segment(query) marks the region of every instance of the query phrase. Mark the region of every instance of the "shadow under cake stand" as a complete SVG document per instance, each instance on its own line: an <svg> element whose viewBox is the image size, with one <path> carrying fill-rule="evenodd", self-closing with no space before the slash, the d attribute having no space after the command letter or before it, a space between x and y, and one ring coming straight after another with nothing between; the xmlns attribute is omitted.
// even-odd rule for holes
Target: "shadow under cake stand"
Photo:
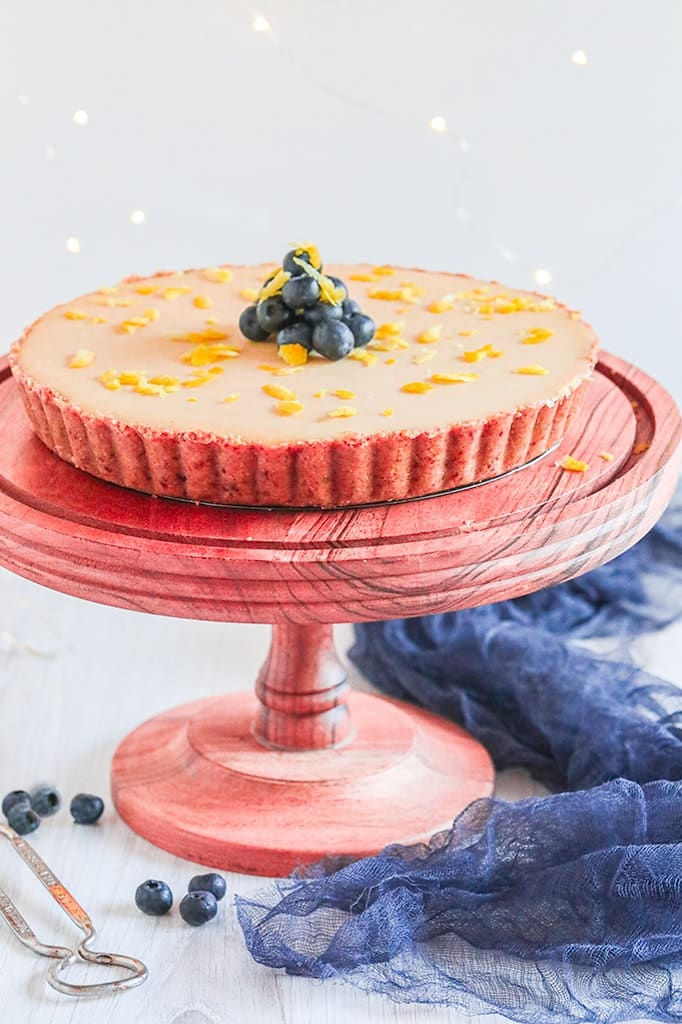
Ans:
<svg viewBox="0 0 682 1024"><path fill-rule="evenodd" d="M411 705L348 690L345 671L333 648L332 624L431 614L500 601L569 579L598 566L630 547L655 524L673 493L679 467L680 417L669 394L642 371L609 354L603 354L578 419L555 454L483 485L424 499L342 510L259 510L207 506L154 498L108 484L79 471L52 454L33 435L5 361L0 368L0 564L33 581L85 599L151 613L199 619L273 624L271 648L252 693L237 693L187 704L144 723L119 744L112 766L112 791L118 812L136 832L167 851L218 868L277 876L326 855L360 858L390 843L426 840L474 799L492 792L493 768L484 747L458 727ZM590 464L585 474L557 468L557 457L569 453Z"/></svg>

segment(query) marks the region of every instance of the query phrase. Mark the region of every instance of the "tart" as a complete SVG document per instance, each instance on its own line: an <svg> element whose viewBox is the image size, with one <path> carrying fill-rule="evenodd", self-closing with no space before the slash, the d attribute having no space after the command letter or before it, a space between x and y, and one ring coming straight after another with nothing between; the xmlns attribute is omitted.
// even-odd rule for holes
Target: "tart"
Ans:
<svg viewBox="0 0 682 1024"><path fill-rule="evenodd" d="M324 269L344 282L349 296L375 324L374 336L339 359L278 346L276 339L248 340L238 326L246 304L256 302L279 269L273 265L218 267L128 279L53 309L29 327L10 352L10 364L36 435L61 458L105 481L151 494L223 504L302 507L333 507L413 498L483 481L528 463L557 445L576 413L596 361L597 339L578 313L545 296L455 274L361 264Z"/></svg>

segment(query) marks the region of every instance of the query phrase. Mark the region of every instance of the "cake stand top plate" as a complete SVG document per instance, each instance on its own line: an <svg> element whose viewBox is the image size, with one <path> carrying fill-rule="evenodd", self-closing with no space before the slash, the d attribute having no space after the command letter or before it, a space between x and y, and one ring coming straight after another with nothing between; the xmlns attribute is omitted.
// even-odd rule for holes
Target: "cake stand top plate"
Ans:
<svg viewBox="0 0 682 1024"><path fill-rule="evenodd" d="M578 575L612 558L638 540L657 520L673 493L679 466L681 423L675 403L663 387L639 369L610 354L603 353L580 414L558 451L519 471L477 487L412 501L342 510L259 510L205 506L142 495L95 479L57 458L34 436L5 360L0 367L0 564L36 582L79 597L136 610L192 618L253 622L360 621L453 610L517 596ZM590 463L586 473L566 472L555 463L565 453Z"/></svg>

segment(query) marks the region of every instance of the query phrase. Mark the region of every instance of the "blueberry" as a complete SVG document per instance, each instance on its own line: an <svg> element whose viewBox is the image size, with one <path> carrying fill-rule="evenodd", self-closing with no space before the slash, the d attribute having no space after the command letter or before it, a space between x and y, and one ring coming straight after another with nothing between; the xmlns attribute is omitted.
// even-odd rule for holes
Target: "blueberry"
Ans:
<svg viewBox="0 0 682 1024"><path fill-rule="evenodd" d="M373 338L375 331L375 326L374 322L370 317L356 312L345 321L352 333L354 338L355 347L361 347L367 345Z"/></svg>
<svg viewBox="0 0 682 1024"><path fill-rule="evenodd" d="M150 879L139 885L135 893L135 902L139 910L150 916L161 916L169 912L173 903L173 895L171 890L165 882L158 880Z"/></svg>
<svg viewBox="0 0 682 1024"><path fill-rule="evenodd" d="M344 318L347 318L356 313L361 313L361 308L358 302L350 298L346 298L343 302L342 306L342 310Z"/></svg>
<svg viewBox="0 0 682 1024"><path fill-rule="evenodd" d="M200 926L215 918L218 909L216 897L210 891L193 891L185 895L180 903L179 908L180 915L186 923L195 926Z"/></svg>
<svg viewBox="0 0 682 1024"><path fill-rule="evenodd" d="M324 320L315 327L313 334L313 346L316 351L326 358L332 360L338 360L348 355L354 347L354 336L349 327L341 321L335 320Z"/></svg>
<svg viewBox="0 0 682 1024"><path fill-rule="evenodd" d="M95 795L82 793L77 795L72 799L70 807L70 812L75 822L79 824L93 824L97 822L101 816L104 810L104 803L102 799Z"/></svg>
<svg viewBox="0 0 682 1024"><path fill-rule="evenodd" d="M340 279L336 277L330 276L328 277L336 287L343 289L344 295L344 301L348 296L348 292L345 283Z"/></svg>
<svg viewBox="0 0 682 1024"><path fill-rule="evenodd" d="M218 902L223 899L226 893L226 883L224 878L219 874L213 872L204 875L200 875L192 877L188 885L188 892L204 892L211 893Z"/></svg>
<svg viewBox="0 0 682 1024"><path fill-rule="evenodd" d="M302 252L297 255L295 250L290 250L285 256L282 263L282 268L293 275L297 275L301 273L301 269L299 265L293 261L295 258L312 266L308 252ZM316 268L321 272L322 267Z"/></svg>
<svg viewBox="0 0 682 1024"><path fill-rule="evenodd" d="M6 794L2 802L2 814L6 817L13 806L23 805L30 808L31 799L30 794L24 790L13 790Z"/></svg>
<svg viewBox="0 0 682 1024"><path fill-rule="evenodd" d="M40 818L29 806L23 803L19 803L11 807L7 815L7 821L9 826L20 835L25 835L34 832L40 825Z"/></svg>
<svg viewBox="0 0 682 1024"><path fill-rule="evenodd" d="M256 304L247 307L241 314L239 320L239 327L241 332L248 340L255 341L265 341L269 336L269 332L264 330L260 325L258 321Z"/></svg>
<svg viewBox="0 0 682 1024"><path fill-rule="evenodd" d="M292 310L297 310L315 305L320 296L320 287L315 278L303 273L292 277L285 283L282 293L282 298L285 304Z"/></svg>
<svg viewBox="0 0 682 1024"><path fill-rule="evenodd" d="M30 798L32 809L41 817L48 817L57 813L61 807L62 799L58 790L52 784L43 784L32 789Z"/></svg>
<svg viewBox="0 0 682 1024"><path fill-rule="evenodd" d="M343 312L341 305L336 305L324 302L320 302L315 305L303 311L303 320L311 325L315 326L324 320L332 320L341 319Z"/></svg>
<svg viewBox="0 0 682 1024"><path fill-rule="evenodd" d="M281 296L276 295L268 298L259 303L257 307L257 316L260 327L269 334L278 332L282 327L289 325L293 318L293 312L284 302Z"/></svg>
<svg viewBox="0 0 682 1024"><path fill-rule="evenodd" d="M299 321L281 329L277 335L277 342L278 346L293 344L299 344L309 351L312 346L312 328L309 324Z"/></svg>

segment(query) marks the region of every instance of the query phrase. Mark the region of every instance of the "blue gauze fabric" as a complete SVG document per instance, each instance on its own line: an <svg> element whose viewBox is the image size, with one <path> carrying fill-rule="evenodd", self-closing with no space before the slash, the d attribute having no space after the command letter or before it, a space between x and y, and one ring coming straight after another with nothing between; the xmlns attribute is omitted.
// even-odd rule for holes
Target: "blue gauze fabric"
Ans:
<svg viewBox="0 0 682 1024"><path fill-rule="evenodd" d="M471 1013L499 1013L515 1021L557 1024L635 1020L682 1021L682 721L682 691L637 667L629 653L630 642L642 633L670 624L682 611L682 504L678 504L644 540L614 561L578 579L518 599L457 613L357 626L351 657L373 685L391 696L413 701L464 726L488 748L498 768L523 767L557 794L510 803L494 799L476 800L443 832L424 845L388 847L378 855L343 866L326 861L254 898L237 898L238 915L250 954L263 964L312 977L341 979L398 1001L450 1006ZM598 654L582 642L597 639L601 639Z"/></svg>

